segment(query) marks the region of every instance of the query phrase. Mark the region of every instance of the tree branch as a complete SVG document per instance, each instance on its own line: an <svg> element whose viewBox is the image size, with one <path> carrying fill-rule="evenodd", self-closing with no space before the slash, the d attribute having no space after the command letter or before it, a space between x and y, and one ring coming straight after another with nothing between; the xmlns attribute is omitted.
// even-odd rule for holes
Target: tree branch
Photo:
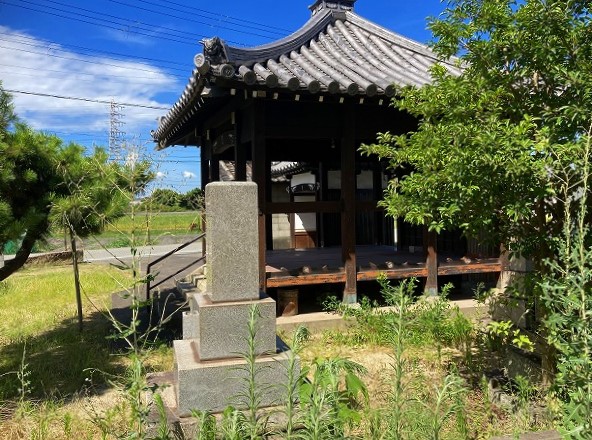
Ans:
<svg viewBox="0 0 592 440"><path fill-rule="evenodd" d="M42 218L41 218L27 230L20 247L13 259L6 261L4 267L0 268L0 281L2 281L11 275L25 264L36 242L48 231L49 225L48 213L44 213Z"/></svg>

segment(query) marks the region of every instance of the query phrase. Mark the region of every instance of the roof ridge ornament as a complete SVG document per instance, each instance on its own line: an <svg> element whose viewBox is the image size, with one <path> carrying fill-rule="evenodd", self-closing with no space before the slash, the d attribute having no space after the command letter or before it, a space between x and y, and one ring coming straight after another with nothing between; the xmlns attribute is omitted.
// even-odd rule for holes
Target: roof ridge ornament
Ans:
<svg viewBox="0 0 592 440"><path fill-rule="evenodd" d="M324 9L327 9L338 12L353 11L354 7L354 3L358 0L316 0L309 8L311 11L313 16L319 12Z"/></svg>
<svg viewBox="0 0 592 440"><path fill-rule="evenodd" d="M227 62L228 60L226 45L219 37L214 37L212 38L205 38L200 41L203 46L203 54L206 60L210 61L213 64L221 64Z"/></svg>

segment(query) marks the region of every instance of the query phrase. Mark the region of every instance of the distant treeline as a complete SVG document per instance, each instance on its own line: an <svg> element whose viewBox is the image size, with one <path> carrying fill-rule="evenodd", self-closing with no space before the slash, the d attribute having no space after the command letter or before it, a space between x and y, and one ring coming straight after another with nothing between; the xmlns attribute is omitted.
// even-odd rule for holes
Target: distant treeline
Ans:
<svg viewBox="0 0 592 440"><path fill-rule="evenodd" d="M140 209L145 209L151 211L168 211L191 210L201 210L203 206L203 194L201 188L195 188L183 194L171 189L157 189L153 191L151 195L143 199L140 204Z"/></svg>

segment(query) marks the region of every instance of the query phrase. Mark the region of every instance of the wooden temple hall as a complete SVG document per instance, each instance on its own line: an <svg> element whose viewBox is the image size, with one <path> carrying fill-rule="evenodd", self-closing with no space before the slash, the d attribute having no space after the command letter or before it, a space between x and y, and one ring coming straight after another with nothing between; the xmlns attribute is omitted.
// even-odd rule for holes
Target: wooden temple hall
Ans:
<svg viewBox="0 0 592 440"><path fill-rule="evenodd" d="M389 180L395 177L377 158L362 156L358 150L361 144L374 142L378 132L406 133L416 126L414 118L388 105L399 87L409 85L422 86L430 81L429 68L439 61L427 47L374 24L353 12L355 0L317 0L310 8L312 15L300 30L279 41L251 48L232 47L217 37L203 41L203 52L194 56L195 69L179 100L161 120L153 135L160 149L175 145L200 147L202 186L217 180L252 180L258 184L260 267L260 280L262 290L330 283L342 286L344 302L356 302L358 282L374 280L382 271L391 279L414 277L422 279L428 292L436 293L439 277L457 275L463 279L480 274L498 274L501 268L498 254L484 251L478 244L452 231L436 235L416 226L387 217L377 205ZM443 63L451 72L459 72L454 65Z"/></svg>

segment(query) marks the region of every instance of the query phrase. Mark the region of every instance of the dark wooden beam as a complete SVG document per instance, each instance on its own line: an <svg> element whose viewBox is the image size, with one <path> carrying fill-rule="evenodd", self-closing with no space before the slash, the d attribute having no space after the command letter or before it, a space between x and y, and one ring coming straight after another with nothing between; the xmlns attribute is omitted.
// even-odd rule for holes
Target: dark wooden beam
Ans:
<svg viewBox="0 0 592 440"><path fill-rule="evenodd" d="M338 128L329 126L317 127L295 126L289 127L279 125L268 127L267 132L269 138L280 139L316 140L320 138L330 139L333 138L338 138L340 134Z"/></svg>
<svg viewBox="0 0 592 440"><path fill-rule="evenodd" d="M212 158L211 143L206 139L204 139L202 143L201 150L201 160L206 159L204 160L208 161Z"/></svg>
<svg viewBox="0 0 592 440"><path fill-rule="evenodd" d="M414 277L417 278L423 278L427 276L427 269L424 267L413 267L411 268L403 268L380 270L370 270L362 271L358 272L357 277L358 281L375 281L382 273L389 279L402 279Z"/></svg>
<svg viewBox="0 0 592 440"><path fill-rule="evenodd" d="M264 211L265 213L267 204L271 202L272 193L271 170L271 162L269 156L266 151L265 162L265 200ZM273 240L272 217L270 214L266 214L265 232L266 234L266 250L273 250Z"/></svg>
<svg viewBox="0 0 592 440"><path fill-rule="evenodd" d="M267 167L265 125L265 111L264 102L259 100L254 100L250 110L252 114L251 135L252 162L253 174L253 180L258 186L258 197L259 219L258 225L259 245L259 275L260 287L262 291L266 291L266 251L267 247L266 242L267 237L266 228L266 223L267 183L268 174Z"/></svg>
<svg viewBox="0 0 592 440"><path fill-rule="evenodd" d="M345 280L345 272L334 272L336 273L316 274L289 276L274 276L267 279L266 283L268 288L281 287L286 287L304 285L329 284L330 283L343 283Z"/></svg>
<svg viewBox="0 0 592 440"><path fill-rule="evenodd" d="M344 208L343 201L320 201L316 202L312 201L310 202L270 202L266 203L265 214L292 213L334 213L341 212ZM377 202L373 201L359 201L354 204L356 211L373 211L382 212L383 208L376 206Z"/></svg>
<svg viewBox="0 0 592 440"><path fill-rule="evenodd" d="M312 201L310 202L270 202L266 204L265 214L279 214L284 213L288 214L293 213L335 213L343 211L341 202L335 201L320 201L316 202Z"/></svg>
<svg viewBox="0 0 592 440"><path fill-rule="evenodd" d="M378 201L356 201L355 205L357 211L369 211L380 212L384 211L384 208L378 206Z"/></svg>
<svg viewBox="0 0 592 440"><path fill-rule="evenodd" d="M226 124L230 124L231 113L237 111L245 105L244 101L242 101L237 97L232 97L229 102L217 110L209 114L209 117L205 118L202 125L202 128L204 131L214 129L222 125Z"/></svg>
<svg viewBox="0 0 592 440"><path fill-rule="evenodd" d="M341 227L342 259L344 266L346 275L343 296L343 302L348 304L357 302L357 287L355 241L356 233L356 225L355 221L356 215L356 180L355 163L356 153L355 136L356 132L355 123L355 110L353 105L346 105L343 110L343 128L341 142L341 197L343 206L343 210L341 214Z"/></svg>
<svg viewBox="0 0 592 440"><path fill-rule="evenodd" d="M427 277L425 287L425 293L434 296L438 294L438 269L437 246L437 236L436 232L430 231L426 227L424 230L424 247L426 250L426 259Z"/></svg>
<svg viewBox="0 0 592 440"><path fill-rule="evenodd" d="M458 264L458 263L449 265L445 263L438 266L438 275L440 276L485 273L498 273L502 271L503 265L499 259L489 259L485 261L465 263Z"/></svg>

